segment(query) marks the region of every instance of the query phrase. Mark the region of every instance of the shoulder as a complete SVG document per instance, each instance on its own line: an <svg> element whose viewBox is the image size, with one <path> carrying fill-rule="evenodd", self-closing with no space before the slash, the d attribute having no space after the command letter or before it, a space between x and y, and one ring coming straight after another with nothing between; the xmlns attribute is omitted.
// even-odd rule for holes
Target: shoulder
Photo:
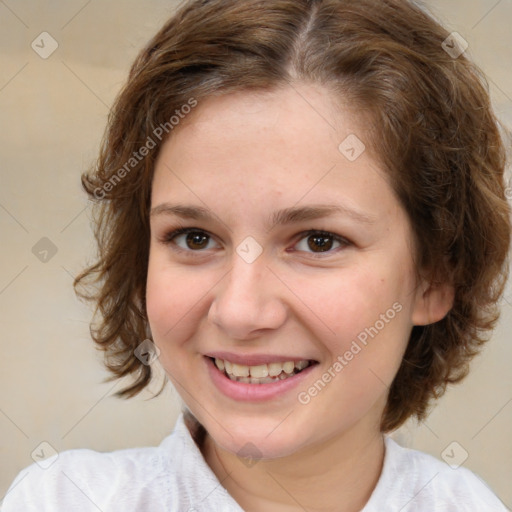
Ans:
<svg viewBox="0 0 512 512"><path fill-rule="evenodd" d="M163 456L161 447L127 449L104 453L86 449L77 449L65 451L41 462L32 464L19 473L7 492L2 507L2 512L27 511L43 511L72 510L91 511L104 510L121 511L130 510L138 500L143 508L144 495L152 494L152 510L165 510L163 502L161 508L155 507L154 497L164 496L168 483L163 481L166 460Z"/></svg>
<svg viewBox="0 0 512 512"><path fill-rule="evenodd" d="M487 511L506 512L506 508L485 482L468 469L460 466L455 468L428 454L420 451L402 447L386 435L386 453L381 477L373 494L364 512L372 512L381 508L383 502L398 506L397 510L404 512L429 512L433 510L441 512L446 512L455 510L465 512Z"/></svg>
<svg viewBox="0 0 512 512"><path fill-rule="evenodd" d="M226 510L242 512L242 510L227 493L206 463L196 442L198 434L197 425L187 425L184 416L180 415L171 434L164 439L158 447L134 448L104 453L83 449L65 451L38 464L34 464L21 471L9 488L2 504L2 512L66 512L78 510L82 512L95 512L99 510L111 512L137 512L143 510L154 512L205 510Z"/></svg>

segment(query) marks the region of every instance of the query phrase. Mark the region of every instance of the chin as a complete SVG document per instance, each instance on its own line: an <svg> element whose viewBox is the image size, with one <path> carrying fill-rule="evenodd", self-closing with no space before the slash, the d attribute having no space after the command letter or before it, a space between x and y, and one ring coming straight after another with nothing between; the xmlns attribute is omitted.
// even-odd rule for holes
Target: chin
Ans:
<svg viewBox="0 0 512 512"><path fill-rule="evenodd" d="M210 435L221 448L243 458L249 457L255 459L274 459L287 456L296 452L305 442L303 430L290 424L287 428L283 423L261 418L256 420L252 418L242 419L237 417L230 426L224 422L222 427L214 421L205 426ZM298 435L300 432L300 440Z"/></svg>

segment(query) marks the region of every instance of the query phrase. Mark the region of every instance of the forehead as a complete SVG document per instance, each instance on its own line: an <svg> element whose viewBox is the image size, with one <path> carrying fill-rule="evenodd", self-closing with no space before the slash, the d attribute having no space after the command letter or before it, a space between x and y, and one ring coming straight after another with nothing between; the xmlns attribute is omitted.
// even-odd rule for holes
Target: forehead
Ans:
<svg viewBox="0 0 512 512"><path fill-rule="evenodd" d="M219 145L233 145L237 142L243 144L246 151L251 148L250 139L262 141L265 149L280 149L284 157L287 149L310 149L316 144L315 153L321 149L337 153L340 141L351 134L358 134L360 138L365 138L368 130L369 116L360 109L352 109L348 101L328 88L315 84L296 83L268 90L246 90L233 92L200 100L198 106L177 126L168 142L172 145L172 139L180 138L180 144L185 137L191 142L197 141L201 144L211 144L213 149ZM305 140L309 141L308 146L304 148ZM260 143L258 150L263 149Z"/></svg>
<svg viewBox="0 0 512 512"><path fill-rule="evenodd" d="M200 103L172 133L171 137L163 144L157 160L153 185L152 206L169 198L186 196L198 205L202 198L208 198L207 204L220 203L224 206L239 204L247 211L250 204L263 203L267 206L290 206L301 201L333 204L343 199L343 204L370 208L369 215L380 213L373 208L380 203L385 208L390 206L392 192L387 182L387 177L377 161L371 156L366 139L368 130L363 117L359 117L328 90L319 86L302 84L264 92L243 91L210 98Z"/></svg>

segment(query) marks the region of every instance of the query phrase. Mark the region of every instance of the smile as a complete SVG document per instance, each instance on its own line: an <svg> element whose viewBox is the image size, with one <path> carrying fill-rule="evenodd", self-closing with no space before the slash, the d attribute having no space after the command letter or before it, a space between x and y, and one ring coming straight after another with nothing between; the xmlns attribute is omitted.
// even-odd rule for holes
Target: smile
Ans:
<svg viewBox="0 0 512 512"><path fill-rule="evenodd" d="M299 373L306 368L313 364L313 361L305 360L296 361L276 362L251 366L241 364L237 364L230 361L218 358L212 359L217 367L227 377L233 381L249 384L268 384L287 379Z"/></svg>
<svg viewBox="0 0 512 512"><path fill-rule="evenodd" d="M309 375L320 367L318 361L305 359L293 360L293 357L285 357L274 355L244 355L221 353L213 353L204 357L207 372L215 388L225 396L238 402L266 402L287 395L291 401L296 398L292 391L305 386L305 382L312 377Z"/></svg>

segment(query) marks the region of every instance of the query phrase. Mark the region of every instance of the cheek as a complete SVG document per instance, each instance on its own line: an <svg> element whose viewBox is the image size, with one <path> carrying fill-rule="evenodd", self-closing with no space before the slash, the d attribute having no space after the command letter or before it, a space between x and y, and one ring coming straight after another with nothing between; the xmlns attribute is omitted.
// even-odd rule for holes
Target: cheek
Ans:
<svg viewBox="0 0 512 512"><path fill-rule="evenodd" d="M396 286L389 286L389 279L377 273L372 274L367 271L360 271L353 269L347 269L347 271L340 271L336 276L332 276L307 287L308 293L303 296L306 303L311 304L331 334L339 334L344 340L355 337L362 331L380 321L380 316L386 313L401 296ZM393 316L392 310L389 316Z"/></svg>
<svg viewBox="0 0 512 512"><path fill-rule="evenodd" d="M201 297L204 293L197 275L193 276L182 268L173 268L162 254L158 251L150 252L146 290L146 305L148 318L154 340L161 350L169 350L172 340L187 338L186 328L195 312Z"/></svg>
<svg viewBox="0 0 512 512"><path fill-rule="evenodd" d="M319 316L329 329L329 334L322 339L333 361L341 359L345 376L354 383L361 379L361 386L370 378L389 385L398 369L410 335L409 308L407 289L408 280L401 275L388 272L358 272L353 269L345 275L341 272L338 279L325 281L322 287L324 300L317 291L309 297L312 304L321 304Z"/></svg>

